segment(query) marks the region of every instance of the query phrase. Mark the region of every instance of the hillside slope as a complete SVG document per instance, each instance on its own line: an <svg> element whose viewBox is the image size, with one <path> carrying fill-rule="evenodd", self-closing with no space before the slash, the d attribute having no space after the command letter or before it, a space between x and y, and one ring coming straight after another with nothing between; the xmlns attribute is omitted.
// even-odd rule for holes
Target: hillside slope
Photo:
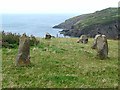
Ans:
<svg viewBox="0 0 120 90"><path fill-rule="evenodd" d="M69 19L62 23L53 27L54 28L60 28L64 30L60 33L64 33L62 34L70 36L78 37L83 34L90 35L88 36L93 37L99 32L106 35L109 38L115 39L118 38L117 35L118 37L118 33L117 26L118 28L117 21L120 16L119 14L118 16L118 9L116 8L109 8L99 11L97 11L93 13L80 15Z"/></svg>
<svg viewBox="0 0 120 90"><path fill-rule="evenodd" d="M92 45L95 39L89 38L89 42L87 44L83 44L77 43L75 42L79 39L77 38L54 38L50 40L46 40L42 38L39 38L40 43L37 46L31 47L30 52L30 57L31 64L30 66L22 67L15 67L15 62L16 56L18 52L18 48L14 48L10 49L8 48L4 48L0 49L0 53L2 53L2 88L94 88L110 88L113 90L112 88L114 88L118 87L119 78L118 73L119 75L119 71L118 62L119 64L118 57L118 40L108 40L109 50L108 58L104 60L100 60L100 59L96 57L96 51L92 49L91 48Z"/></svg>

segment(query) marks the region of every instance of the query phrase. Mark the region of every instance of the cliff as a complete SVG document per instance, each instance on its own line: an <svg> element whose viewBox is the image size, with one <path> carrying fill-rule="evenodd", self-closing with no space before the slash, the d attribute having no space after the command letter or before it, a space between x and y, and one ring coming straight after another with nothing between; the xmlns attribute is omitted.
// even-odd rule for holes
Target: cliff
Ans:
<svg viewBox="0 0 120 90"><path fill-rule="evenodd" d="M118 37L118 19L120 19L120 15L118 13L118 8L106 8L108 9L104 9L100 11L97 11L93 13L85 14L77 16L74 17L67 20L64 20L66 21L62 23L53 27L54 28L60 28L64 30L60 32L66 36L78 37L82 35L83 34L90 36L88 37L93 37L97 34L99 33L97 32L104 34L109 38L113 39L117 39Z"/></svg>

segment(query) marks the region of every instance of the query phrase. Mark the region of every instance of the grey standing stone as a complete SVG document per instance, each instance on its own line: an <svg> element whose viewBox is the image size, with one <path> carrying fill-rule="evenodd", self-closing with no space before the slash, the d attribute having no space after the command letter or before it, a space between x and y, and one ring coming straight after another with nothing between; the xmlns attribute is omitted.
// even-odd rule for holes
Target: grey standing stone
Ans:
<svg viewBox="0 0 120 90"><path fill-rule="evenodd" d="M47 34L46 32L45 39L51 39L52 36L48 33Z"/></svg>
<svg viewBox="0 0 120 90"><path fill-rule="evenodd" d="M85 35L80 35L82 36L78 39L80 40L77 40L77 43L81 43L80 42L84 44L88 43L88 37Z"/></svg>
<svg viewBox="0 0 120 90"><path fill-rule="evenodd" d="M29 65L30 63L30 42L29 37L28 37L24 34L20 37L19 42L18 54L16 60L16 66L18 66Z"/></svg>
<svg viewBox="0 0 120 90"><path fill-rule="evenodd" d="M97 51L97 55L100 59L104 59L108 57L108 44L107 39L105 35L99 35L101 34L97 35L96 34L94 41L94 45L93 43L92 49L96 49Z"/></svg>

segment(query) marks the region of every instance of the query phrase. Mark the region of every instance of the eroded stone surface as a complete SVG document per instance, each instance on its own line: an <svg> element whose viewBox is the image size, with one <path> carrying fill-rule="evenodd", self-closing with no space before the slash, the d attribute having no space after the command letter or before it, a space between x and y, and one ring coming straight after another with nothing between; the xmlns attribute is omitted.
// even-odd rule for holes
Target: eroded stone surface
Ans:
<svg viewBox="0 0 120 90"><path fill-rule="evenodd" d="M97 51L97 56L102 59L104 59L108 57L108 44L107 39L105 35L96 35L94 41L94 45L93 43L92 49L96 49Z"/></svg>
<svg viewBox="0 0 120 90"><path fill-rule="evenodd" d="M30 41L28 37L24 34L23 34L21 38L20 36L19 43L18 54L16 60L16 66L26 65L30 64Z"/></svg>
<svg viewBox="0 0 120 90"><path fill-rule="evenodd" d="M85 35L80 35L82 36L78 39L80 40L77 40L77 43L81 43L80 42L85 44L88 43L88 37Z"/></svg>

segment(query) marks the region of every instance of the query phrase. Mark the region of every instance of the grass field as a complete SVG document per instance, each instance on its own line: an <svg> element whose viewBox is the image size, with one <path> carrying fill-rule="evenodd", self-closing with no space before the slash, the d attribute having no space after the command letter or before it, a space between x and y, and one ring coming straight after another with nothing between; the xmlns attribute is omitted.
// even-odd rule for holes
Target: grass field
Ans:
<svg viewBox="0 0 120 90"><path fill-rule="evenodd" d="M51 40L40 39L40 44L37 46L33 47L32 46L30 51L31 59L31 65L30 65L26 67L15 67L15 60L18 50L19 49L10 49L2 48L2 77L3 81L2 82L2 88L114 88L118 86L118 41L112 40L108 40L109 48L109 58L105 60L100 60L100 59L96 57L96 51L91 49L91 46L93 42L93 39L89 39L89 40L88 44L86 44L76 43L77 38L54 38Z"/></svg>

